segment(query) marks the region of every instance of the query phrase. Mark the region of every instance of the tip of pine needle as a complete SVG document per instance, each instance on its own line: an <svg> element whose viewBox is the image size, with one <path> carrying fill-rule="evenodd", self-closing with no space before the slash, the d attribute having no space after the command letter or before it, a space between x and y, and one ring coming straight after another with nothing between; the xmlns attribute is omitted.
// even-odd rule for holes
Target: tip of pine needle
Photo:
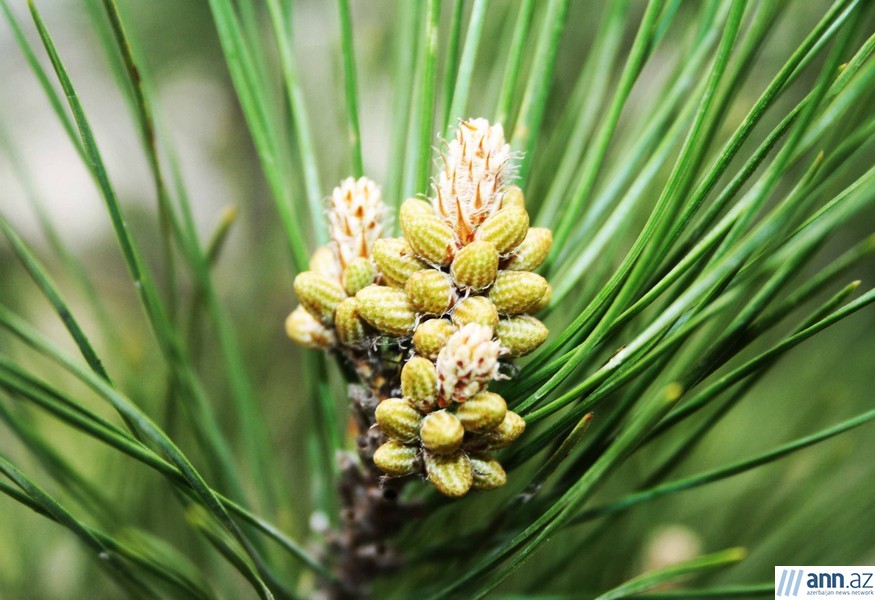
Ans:
<svg viewBox="0 0 875 600"><path fill-rule="evenodd" d="M220 220L223 223L233 223L237 219L239 212L238 206L233 204L226 207L223 211Z"/></svg>
<svg viewBox="0 0 875 600"><path fill-rule="evenodd" d="M684 392L683 386L680 383L674 382L669 384L664 388L663 392L664 396L664 400L669 404L673 403L680 399Z"/></svg>
<svg viewBox="0 0 875 600"><path fill-rule="evenodd" d="M726 550L727 559L731 561L739 562L747 558L749 552L747 548L743 547L734 547Z"/></svg>

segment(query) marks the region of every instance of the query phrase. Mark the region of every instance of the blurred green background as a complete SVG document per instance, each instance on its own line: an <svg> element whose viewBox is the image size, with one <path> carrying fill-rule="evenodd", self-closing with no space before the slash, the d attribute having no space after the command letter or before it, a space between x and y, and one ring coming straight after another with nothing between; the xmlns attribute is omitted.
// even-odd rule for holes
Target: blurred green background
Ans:
<svg viewBox="0 0 875 600"><path fill-rule="evenodd" d="M275 521L298 539L306 539L316 486L307 466L306 432L315 417L300 396L313 377L305 352L287 341L281 323L293 305L291 264L283 234L235 98L207 2L192 0L119 0L120 10L149 72L156 110L178 153L202 240L208 238L229 206L239 211L215 272L220 295L229 309L250 371L292 503ZM570 593L584 580L597 589L656 565L733 545L749 548L750 558L713 581L769 581L775 564L875 564L875 436L870 425L769 466L720 483L645 505L611 522L608 534L580 547L597 525L580 525L562 533L506 584L506 590ZM118 384L147 412L173 422L174 406L166 400L166 373L122 261L99 196L4 24L0 29L0 128L6 141L0 156L0 208L45 260ZM870 308L815 337L781 361L695 450L676 475L690 474L758 453L874 407L875 398L875 312ZM158 222L149 174L127 106L119 93L88 9L81 0L45 0L38 2L88 112L131 227L161 282ZM5 497L0 497L0 599L116 598L120 593L70 534ZM294 41L321 167L321 185L326 194L348 172L338 25L333 3L314 0L295 2ZM30 419L86 474L100 480L124 520L157 533L200 563L203 547L186 530L183 516L157 475L30 410L20 416ZM403 0L353 1L366 174L382 182L391 163L389 126L393 110L392 53L397 34L393 17ZM733 125L830 3L820 1L793 2L748 79L728 122ZM598 25L591 2L573 3L545 122L544 146L555 142L557 120ZM71 352L75 352L60 323L5 244L0 244L0 299ZM486 29L471 96L471 117L492 109L503 66L496 55L517 3L496 1ZM38 202L94 283L105 312L95 314L72 275L58 263L36 215L32 201ZM620 127L629 136L681 48L668 43L659 48L636 88ZM201 331L199 364L211 402L224 407L229 401L213 332ZM610 482L596 500L609 500L646 477L647 461L671 449L659 442ZM875 214L866 214L834 237L812 266L823 264L875 229ZM2 336L1 349L46 374L50 380L90 398L77 384ZM32 474L41 471L10 430L0 422L0 450ZM817 75L807 73L760 128L767 132ZM543 190L553 171L536 156L530 196ZM577 553L573 571L550 573L551 558ZM845 277L873 284L875 267L870 261ZM188 432L178 431L180 446L197 460L198 452ZM339 413L345 409L343 387L334 376ZM235 431L230 411L219 411L226 432ZM681 5L680 21L694 17L694 2ZM12 9L28 23L24 2L12 1ZM559 328L567 316L556 310L548 324ZM63 499L65 493L43 477L42 484ZM108 408L94 400L92 408L111 418ZM622 144L612 148L612 160L622 160ZM0 400L15 415L20 411L5 398ZM632 10L640 14L644 4L633 1ZM768 336L776 342L786 330ZM871 105L857 109L871 115Z"/></svg>

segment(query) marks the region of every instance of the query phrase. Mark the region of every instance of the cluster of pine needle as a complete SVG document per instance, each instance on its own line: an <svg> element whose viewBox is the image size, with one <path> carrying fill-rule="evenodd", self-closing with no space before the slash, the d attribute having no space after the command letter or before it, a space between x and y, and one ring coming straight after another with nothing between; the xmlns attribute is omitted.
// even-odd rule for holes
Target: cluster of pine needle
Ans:
<svg viewBox="0 0 875 600"><path fill-rule="evenodd" d="M383 16L377 3L317 3L337 19L337 32L320 34L336 44L343 97L336 103L317 93L324 74L301 57L297 1L210 0L199 23L221 49L250 146L235 146L234 161L256 158L261 188L249 186L209 237L203 236L162 107L145 33L117 0L81 0L140 136L157 217L139 221L106 159L82 73L41 3L0 0L2 20L48 102L46 116L59 124L105 207L115 249L100 255L127 270L126 290L65 241L64 220L35 183L58 173L30 173L18 138L2 129L21 107L0 108L0 141L49 244L44 247L2 209L4 283L0 295L0 512L0 594L12 597L260 598L480 598L492 592L581 598L772 597L775 564L859 564L871 559L872 539L859 525L874 501L868 432L848 431L875 420L864 385L871 385L871 344L852 331L870 331L875 288L856 279L873 258L875 45L872 2L615 0L597 4L579 0L403 0ZM77 539L62 591L48 591L56 541ZM378 137L365 124L384 97L386 81L393 103ZM294 291L301 304L285 322L291 339L324 352L293 348L281 334ZM343 132L315 117L342 105ZM238 229L250 232L251 244L225 244Z"/></svg>

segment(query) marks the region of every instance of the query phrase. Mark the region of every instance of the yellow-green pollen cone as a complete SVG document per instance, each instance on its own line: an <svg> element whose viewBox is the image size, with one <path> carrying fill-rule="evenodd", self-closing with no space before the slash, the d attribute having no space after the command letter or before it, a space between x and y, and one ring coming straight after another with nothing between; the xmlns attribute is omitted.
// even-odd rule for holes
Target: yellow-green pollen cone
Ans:
<svg viewBox="0 0 875 600"><path fill-rule="evenodd" d="M372 455L374 465L389 478L419 476L447 496L458 499L473 490L489 490L504 486L508 477L494 453L512 444L525 432L525 419L508 408L505 398L489 389L491 383L506 376L502 364L535 351L549 336L548 328L534 315L549 304L552 290L544 277L533 272L545 261L553 242L550 229L530 226L523 190L512 184L515 157L505 139L502 126L483 119L461 120L454 137L445 145L430 199L412 198L403 202L397 215L402 237L384 237L389 212L375 183L365 178L344 180L328 200L329 243L313 252L309 270L296 278L295 291L301 305L285 320L288 336L305 347L332 351L351 366L376 399L371 420L381 440Z"/></svg>

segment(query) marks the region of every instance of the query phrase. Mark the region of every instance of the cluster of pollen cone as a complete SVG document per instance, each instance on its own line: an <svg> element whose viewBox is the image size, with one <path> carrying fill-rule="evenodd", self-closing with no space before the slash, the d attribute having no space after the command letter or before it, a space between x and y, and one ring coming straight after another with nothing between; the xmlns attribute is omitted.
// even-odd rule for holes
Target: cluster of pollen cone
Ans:
<svg viewBox="0 0 875 600"><path fill-rule="evenodd" d="M532 352L547 338L548 330L533 314L548 304L551 290L545 278L533 272L546 258L553 240L549 228L530 228L522 191L508 183L512 176L511 154L500 126L480 119L461 122L455 139L448 143L430 202L409 198L400 207L401 238L383 238L386 209L377 186L367 178L344 180L329 200L330 244L315 251L308 271L297 275L294 288L301 305L286 319L286 331L293 340L308 347L376 353L387 338L396 340L404 351L398 386L376 406L375 421L387 440L372 454L375 465L389 477L423 474L436 489L447 496L460 497L472 489L494 489L506 483L506 473L492 453L513 443L524 432L525 420L508 409L503 397L487 389L490 382L502 378L501 363Z"/></svg>

